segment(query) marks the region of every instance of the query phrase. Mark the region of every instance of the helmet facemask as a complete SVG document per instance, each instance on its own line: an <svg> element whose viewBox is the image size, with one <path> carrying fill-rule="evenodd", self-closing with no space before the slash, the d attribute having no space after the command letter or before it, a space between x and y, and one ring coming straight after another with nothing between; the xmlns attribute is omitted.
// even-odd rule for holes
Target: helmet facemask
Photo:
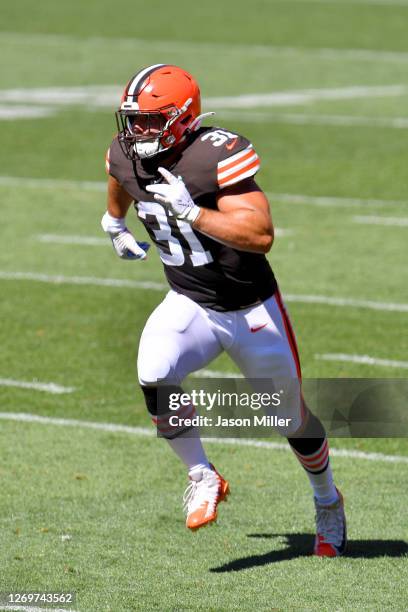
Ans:
<svg viewBox="0 0 408 612"><path fill-rule="evenodd" d="M191 102L190 98L181 109L172 106L153 111L132 110L121 107L116 113L116 119L119 135L119 142L126 157L132 160L150 158L180 142L182 136L187 130L186 124L191 123L192 118L188 115L183 118L181 116L185 114Z"/></svg>

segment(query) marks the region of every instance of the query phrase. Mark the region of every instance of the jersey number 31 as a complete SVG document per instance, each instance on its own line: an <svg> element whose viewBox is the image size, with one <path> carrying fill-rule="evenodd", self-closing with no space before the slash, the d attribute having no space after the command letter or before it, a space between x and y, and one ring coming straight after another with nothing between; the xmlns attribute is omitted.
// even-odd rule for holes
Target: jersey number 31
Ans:
<svg viewBox="0 0 408 612"><path fill-rule="evenodd" d="M180 232L190 247L190 253L185 253L180 242L174 234L169 224L165 208L160 203L144 202L142 201L137 204L138 216L145 221L148 214L154 216L159 228L152 230L157 241L167 241L170 253L164 251L158 246L159 255L165 265L174 266L182 266L185 262L186 254L191 260L193 266L201 266L212 262L213 260L211 253L205 250L191 227L187 222L177 219L177 225Z"/></svg>

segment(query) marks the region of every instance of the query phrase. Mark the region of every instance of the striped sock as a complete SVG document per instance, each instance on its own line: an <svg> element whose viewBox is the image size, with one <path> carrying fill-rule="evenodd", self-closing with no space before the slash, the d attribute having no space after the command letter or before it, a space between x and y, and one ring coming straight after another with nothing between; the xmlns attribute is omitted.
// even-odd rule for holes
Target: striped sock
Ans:
<svg viewBox="0 0 408 612"><path fill-rule="evenodd" d="M289 443L294 453L306 472L314 492L314 495L318 502L325 505L329 505L336 502L339 498L338 493L333 481L333 477L329 459L329 447L324 428L320 420L307 410L306 416L307 420L301 436L288 438Z"/></svg>
<svg viewBox="0 0 408 612"><path fill-rule="evenodd" d="M314 492L314 495L318 502L325 505L329 505L337 501L339 497L333 481L333 477L329 459L329 451L327 438L322 439L309 439L308 442L315 447L317 442L319 445L317 449L309 454L302 454L295 449L291 443L293 451L306 472ZM307 441L303 438L303 443Z"/></svg>

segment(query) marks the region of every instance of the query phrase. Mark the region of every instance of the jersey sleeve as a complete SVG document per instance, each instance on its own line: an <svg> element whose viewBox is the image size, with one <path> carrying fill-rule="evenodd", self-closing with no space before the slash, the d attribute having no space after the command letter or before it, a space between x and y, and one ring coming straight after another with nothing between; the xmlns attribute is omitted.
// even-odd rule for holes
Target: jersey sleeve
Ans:
<svg viewBox="0 0 408 612"><path fill-rule="evenodd" d="M121 183L122 182L123 166L121 151L120 146L118 142L117 135L113 140L105 155L105 170L107 174L112 176L116 179Z"/></svg>
<svg viewBox="0 0 408 612"><path fill-rule="evenodd" d="M260 159L250 142L242 136L236 135L235 138L229 138L222 148L217 167L217 184L220 189L233 185L247 178L254 176L258 171L260 167Z"/></svg>

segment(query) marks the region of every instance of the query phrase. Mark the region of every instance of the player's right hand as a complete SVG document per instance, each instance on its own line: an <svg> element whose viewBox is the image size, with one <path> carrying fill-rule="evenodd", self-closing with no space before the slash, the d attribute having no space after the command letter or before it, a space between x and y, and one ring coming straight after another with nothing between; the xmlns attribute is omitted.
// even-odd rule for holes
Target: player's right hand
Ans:
<svg viewBox="0 0 408 612"><path fill-rule="evenodd" d="M110 235L114 249L120 258L128 260L142 260L146 259L146 253L150 246L147 242L137 242L131 232L127 229L116 234L109 233Z"/></svg>
<svg viewBox="0 0 408 612"><path fill-rule="evenodd" d="M127 260L142 260L146 259L146 253L150 246L147 242L137 242L132 234L125 225L125 219L112 217L107 211L101 220L101 224L104 231L109 234L115 251L120 258Z"/></svg>

